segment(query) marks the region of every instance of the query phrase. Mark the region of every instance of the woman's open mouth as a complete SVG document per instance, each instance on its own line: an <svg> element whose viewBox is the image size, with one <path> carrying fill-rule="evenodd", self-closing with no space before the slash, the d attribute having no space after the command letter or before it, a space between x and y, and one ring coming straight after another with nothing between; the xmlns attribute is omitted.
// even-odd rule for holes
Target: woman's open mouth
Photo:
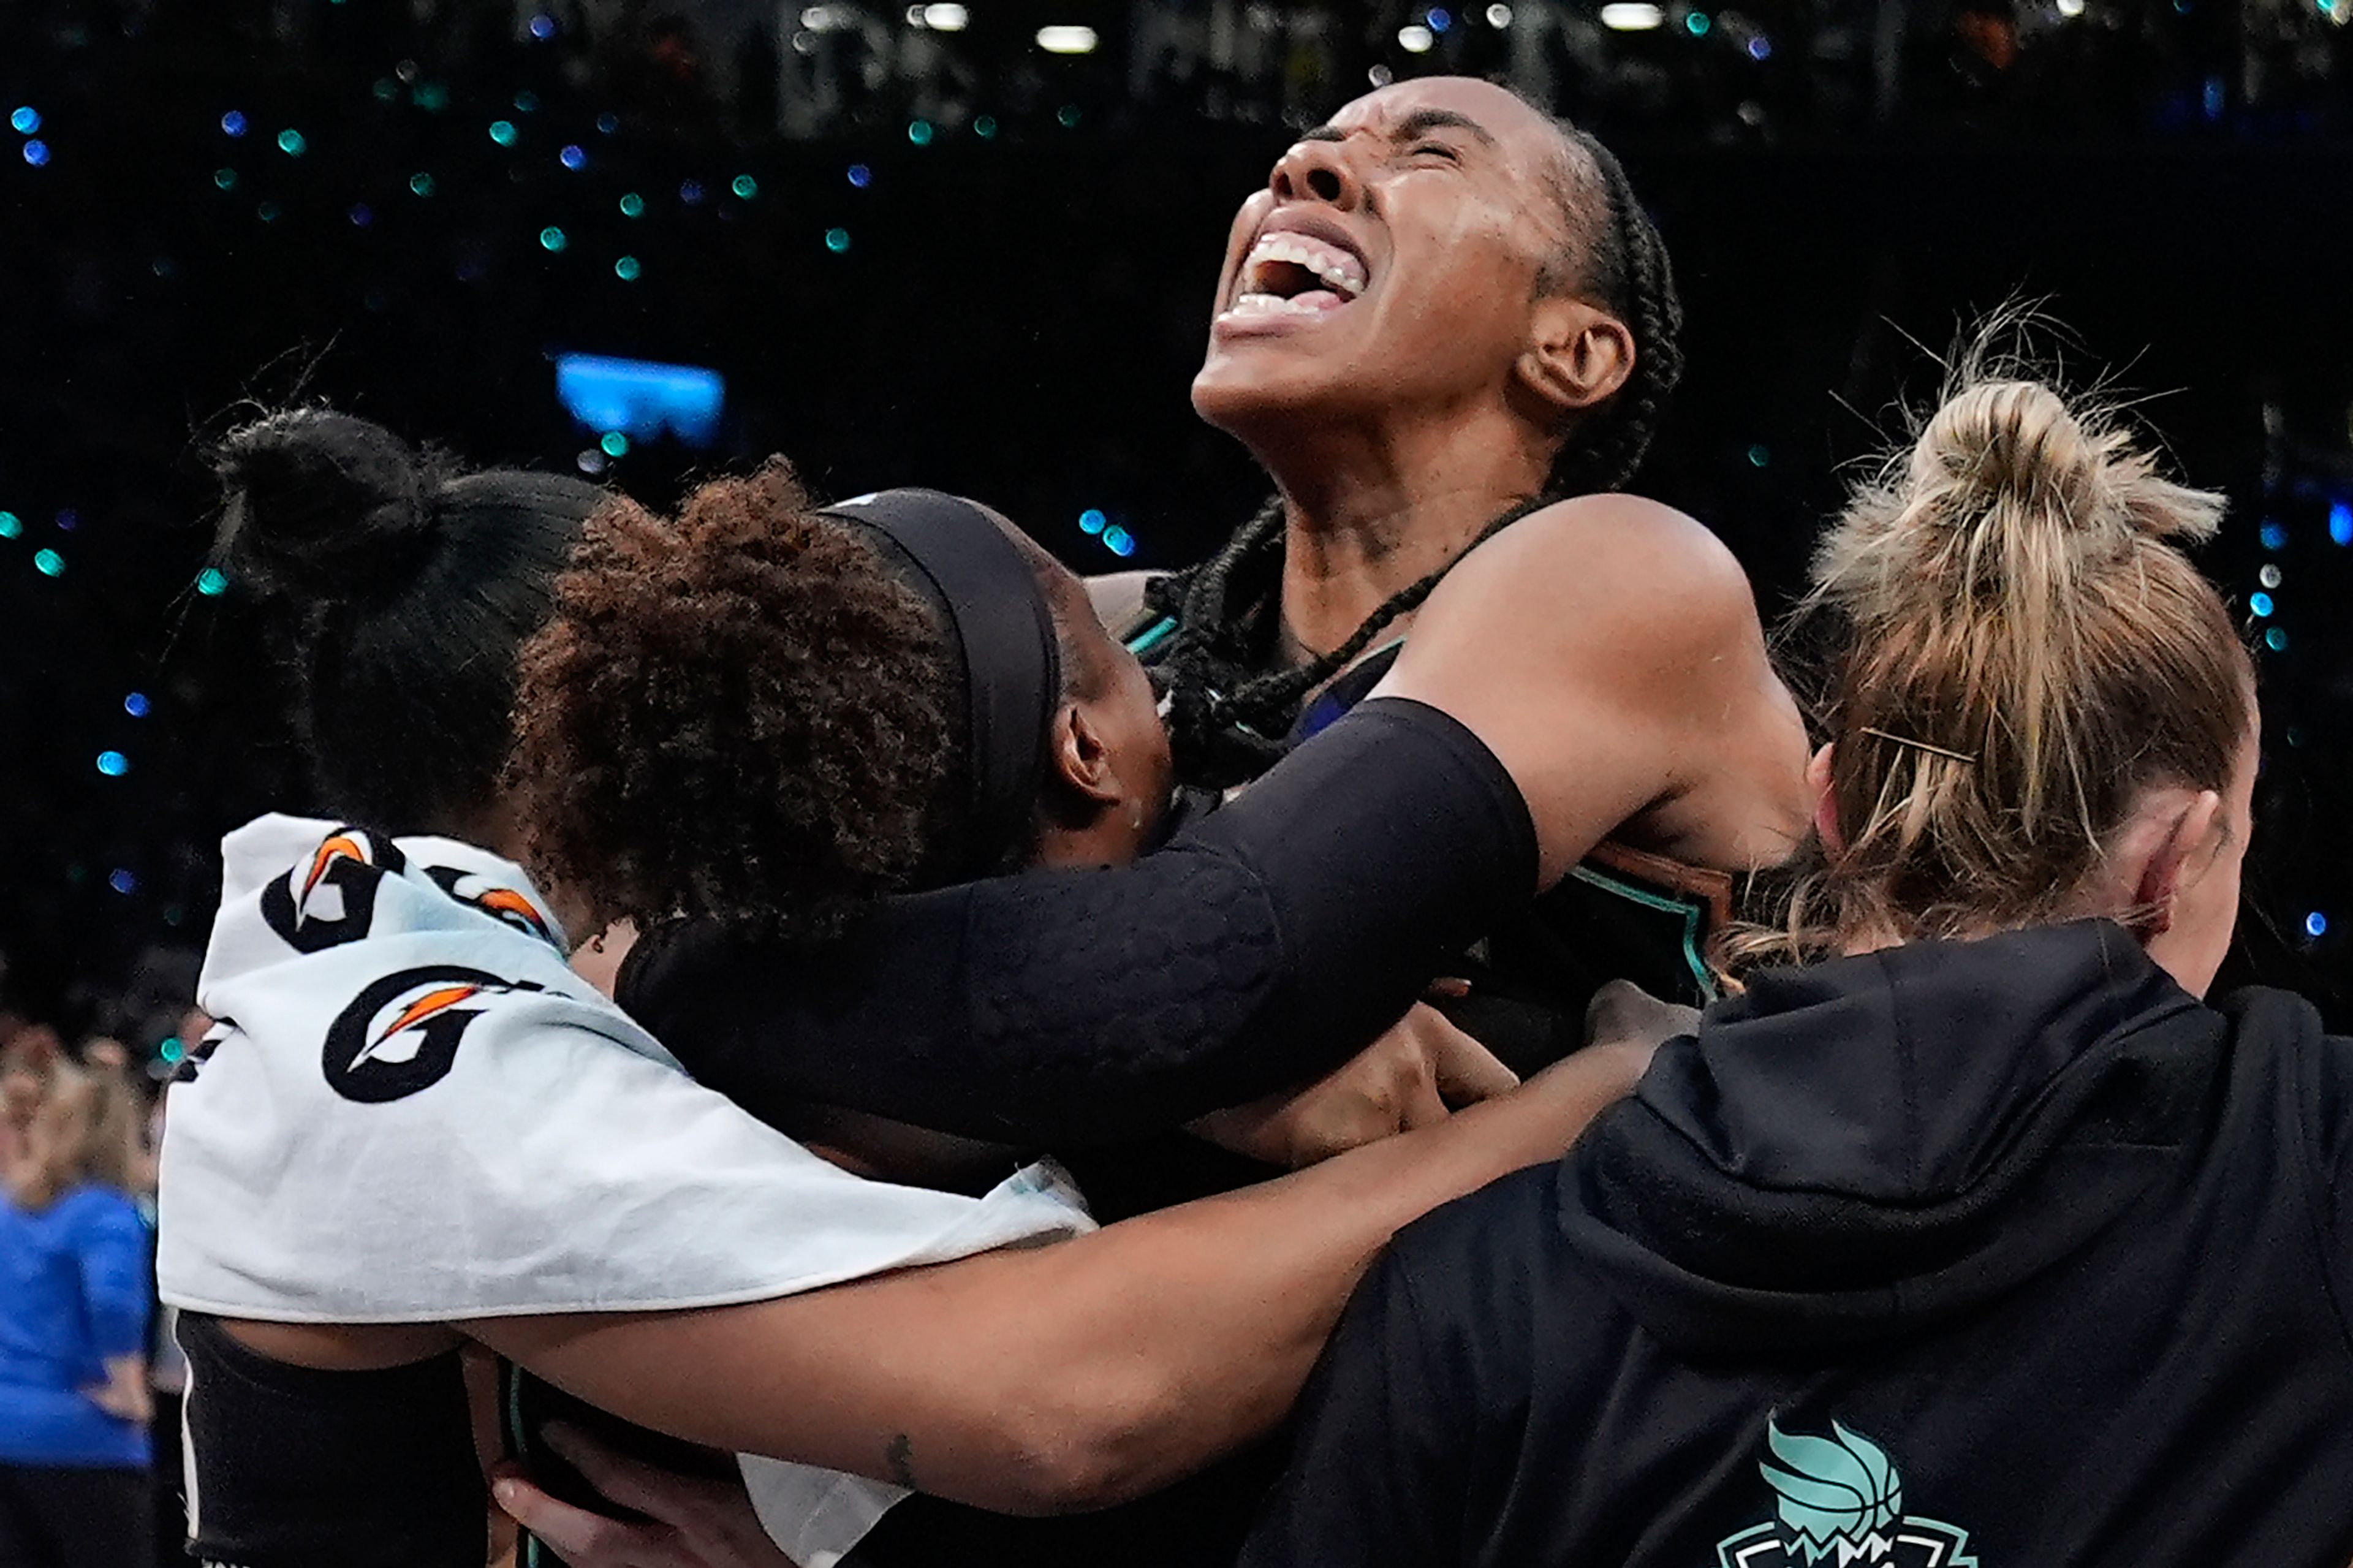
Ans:
<svg viewBox="0 0 2353 1568"><path fill-rule="evenodd" d="M1317 237L1285 229L1263 233L1253 246L1238 274L1232 301L1219 318L1219 323L1291 318L1314 318L1342 308L1364 292L1369 279L1364 261L1349 250Z"/></svg>

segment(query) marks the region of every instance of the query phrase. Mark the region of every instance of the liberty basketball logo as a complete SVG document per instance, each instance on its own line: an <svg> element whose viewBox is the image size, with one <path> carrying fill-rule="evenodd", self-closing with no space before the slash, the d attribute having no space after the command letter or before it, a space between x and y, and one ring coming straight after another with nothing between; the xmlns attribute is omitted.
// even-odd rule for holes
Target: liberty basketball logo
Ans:
<svg viewBox="0 0 2353 1568"><path fill-rule="evenodd" d="M463 1036L485 1007L475 1004L501 994L543 991L543 986L460 965L427 965L386 975L364 989L328 1028L321 1062L326 1081L342 1098L362 1103L385 1103L419 1092L448 1075Z"/></svg>
<svg viewBox="0 0 2353 1568"><path fill-rule="evenodd" d="M323 840L309 859L264 889L260 911L273 931L301 953L310 954L367 937L371 927L377 889L385 874L399 875L406 866L404 854L389 838L357 827L343 826Z"/></svg>
<svg viewBox="0 0 2353 1568"><path fill-rule="evenodd" d="M1784 1432L1768 1417L1767 1438L1771 1458L1759 1463L1760 1473L1777 1498L1777 1518L1736 1532L1718 1543L1718 1568L1811 1568L1827 1557L1839 1568L1858 1563L1886 1568L1978 1568L1978 1558L1968 1553L1966 1530L1904 1511L1902 1480L1886 1452L1876 1444L1832 1421L1831 1437Z"/></svg>

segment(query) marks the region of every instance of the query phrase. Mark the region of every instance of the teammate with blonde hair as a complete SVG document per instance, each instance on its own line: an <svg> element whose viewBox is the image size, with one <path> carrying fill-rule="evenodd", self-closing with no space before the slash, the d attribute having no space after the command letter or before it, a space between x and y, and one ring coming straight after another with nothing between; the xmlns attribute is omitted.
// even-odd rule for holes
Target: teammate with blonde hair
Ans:
<svg viewBox="0 0 2353 1568"><path fill-rule="evenodd" d="M2353 1350L2342 1305L2353 1289L2353 1207L2340 1194L2353 1134L2353 1050L2295 997L2260 991L2204 1002L2232 934L2258 752L2253 669L2224 605L2179 548L2213 532L2221 500L2168 481L2122 428L2028 380L1966 374L1910 447L1854 497L1819 552L1811 604L1839 632L1815 786L1819 855L1785 930L1759 942L1802 963L1765 972L1662 1051L1635 1097L1604 1114L1564 1163L1509 1178L1403 1232L1356 1294L1310 1387L1294 1464L1243 1557L1250 1568L1297 1563L2344 1563L2353 1547Z"/></svg>

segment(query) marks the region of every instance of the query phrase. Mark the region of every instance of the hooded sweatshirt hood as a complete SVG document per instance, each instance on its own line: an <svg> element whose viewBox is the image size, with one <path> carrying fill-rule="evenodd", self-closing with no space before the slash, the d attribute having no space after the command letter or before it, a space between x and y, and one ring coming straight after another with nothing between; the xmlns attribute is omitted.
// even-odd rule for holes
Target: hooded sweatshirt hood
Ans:
<svg viewBox="0 0 2353 1568"><path fill-rule="evenodd" d="M2223 1023L2157 966L2121 926L2097 920L1962 942L1922 942L1758 977L1744 995L1709 1010L1697 1034L1665 1045L1634 1097L1600 1120L1562 1168L1562 1226L1569 1242L1631 1314L1670 1343L1694 1352L1815 1345L1913 1333L2013 1288L2082 1246L2126 1210L2157 1172L2154 1133L2200 1112Z"/></svg>

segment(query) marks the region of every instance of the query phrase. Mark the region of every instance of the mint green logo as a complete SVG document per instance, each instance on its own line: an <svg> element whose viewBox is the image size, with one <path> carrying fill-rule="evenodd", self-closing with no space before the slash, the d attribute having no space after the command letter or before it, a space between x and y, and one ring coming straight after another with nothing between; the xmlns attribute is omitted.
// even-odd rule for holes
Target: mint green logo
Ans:
<svg viewBox="0 0 2353 1568"><path fill-rule="evenodd" d="M1902 1479L1884 1448L1833 1420L1830 1436L1785 1432L1768 1416L1766 1445L1771 1458L1759 1461L1760 1473L1775 1497L1777 1517L1730 1535L1717 1544L1719 1568L1811 1568L1828 1558L1835 1568L1978 1568L1978 1560L1968 1552L1968 1532L1955 1526L1904 1511Z"/></svg>

